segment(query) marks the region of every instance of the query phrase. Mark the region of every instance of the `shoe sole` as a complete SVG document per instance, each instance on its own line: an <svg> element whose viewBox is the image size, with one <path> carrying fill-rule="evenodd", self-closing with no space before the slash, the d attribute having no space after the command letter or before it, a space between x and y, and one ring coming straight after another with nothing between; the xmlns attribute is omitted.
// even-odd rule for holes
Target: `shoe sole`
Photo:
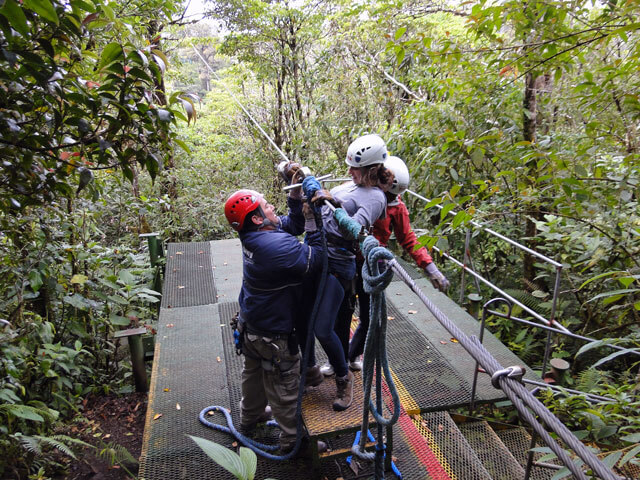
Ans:
<svg viewBox="0 0 640 480"><path fill-rule="evenodd" d="M348 405L345 407L341 405L333 404L333 410L336 411L343 411L347 409L351 406L352 402L350 402L349 405Z"/></svg>

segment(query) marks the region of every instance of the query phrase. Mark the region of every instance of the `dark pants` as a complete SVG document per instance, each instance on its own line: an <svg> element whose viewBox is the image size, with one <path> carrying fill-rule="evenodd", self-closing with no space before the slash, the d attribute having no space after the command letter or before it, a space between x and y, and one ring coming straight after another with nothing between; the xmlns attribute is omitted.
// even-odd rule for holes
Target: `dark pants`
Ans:
<svg viewBox="0 0 640 480"><path fill-rule="evenodd" d="M355 285L359 308L359 323L349 344L348 351L348 361L352 362L356 360L358 356L363 355L365 344L370 322L370 296L364 291L361 270L361 265L359 265L355 280Z"/></svg>

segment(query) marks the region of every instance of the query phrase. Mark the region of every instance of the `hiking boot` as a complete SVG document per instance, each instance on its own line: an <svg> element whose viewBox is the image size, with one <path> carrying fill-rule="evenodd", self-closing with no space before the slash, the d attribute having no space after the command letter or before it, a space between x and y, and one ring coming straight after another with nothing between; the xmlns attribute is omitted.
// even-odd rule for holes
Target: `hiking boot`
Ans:
<svg viewBox="0 0 640 480"><path fill-rule="evenodd" d="M296 455L292 458L300 458L309 459L313 457L313 454L311 446L312 445L308 437L303 437L298 451ZM327 445L324 441L317 440L317 444L318 454L323 453L327 451ZM281 448L281 454L285 455L290 452L294 448L295 444L291 444L287 445L283 445Z"/></svg>
<svg viewBox="0 0 640 480"><path fill-rule="evenodd" d="M359 356L358 358L353 361L349 361L349 369L353 371L361 371L363 366L363 363Z"/></svg>
<svg viewBox="0 0 640 480"><path fill-rule="evenodd" d="M347 409L351 405L353 398L353 389L354 377L352 372L349 370L347 375L343 377L336 377L336 383L337 391L336 398L333 403L333 409L336 411L342 411Z"/></svg>
<svg viewBox="0 0 640 480"><path fill-rule="evenodd" d="M253 422L246 424L242 423L238 429L238 432L247 437L252 436L255 431L257 424L266 422L272 420L273 416L271 407L268 404L265 408L264 412L260 415L258 419Z"/></svg>
<svg viewBox="0 0 640 480"><path fill-rule="evenodd" d="M324 380L324 376L321 371L320 367L317 364L312 367L308 367L306 372L305 379L305 386L315 387L321 384Z"/></svg>
<svg viewBox="0 0 640 480"><path fill-rule="evenodd" d="M334 375L335 372L333 367L330 363L326 362L321 368L320 366L320 372L325 376L330 376Z"/></svg>

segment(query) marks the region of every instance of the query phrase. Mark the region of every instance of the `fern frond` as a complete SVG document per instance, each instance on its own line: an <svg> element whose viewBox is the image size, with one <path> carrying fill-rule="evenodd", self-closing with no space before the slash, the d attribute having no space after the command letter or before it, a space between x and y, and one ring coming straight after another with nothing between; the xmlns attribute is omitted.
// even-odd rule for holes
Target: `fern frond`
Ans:
<svg viewBox="0 0 640 480"><path fill-rule="evenodd" d="M505 289L506 293L526 306L532 310L542 315L549 315L551 310L548 305L544 305L545 301L532 295L528 292L524 290L512 289Z"/></svg>
<svg viewBox="0 0 640 480"><path fill-rule="evenodd" d="M84 442L78 441L70 437L63 435L56 435L52 437L40 436L35 436L42 444L56 449L62 453L74 459L77 458L72 450L65 442L87 445L89 445Z"/></svg>
<svg viewBox="0 0 640 480"><path fill-rule="evenodd" d="M99 457L109 462L111 466L118 464L137 464L138 462L125 447L114 442L110 442L98 453L98 457Z"/></svg>
<svg viewBox="0 0 640 480"><path fill-rule="evenodd" d="M19 434L11 436L16 439L17 439L24 449L28 452L32 453L36 456L41 456L42 452L41 445L37 437L30 436Z"/></svg>
<svg viewBox="0 0 640 480"><path fill-rule="evenodd" d="M606 378L604 374L601 371L594 368L590 368L582 371L579 375L577 379L576 385L576 389L581 391L588 392L592 391L602 383Z"/></svg>

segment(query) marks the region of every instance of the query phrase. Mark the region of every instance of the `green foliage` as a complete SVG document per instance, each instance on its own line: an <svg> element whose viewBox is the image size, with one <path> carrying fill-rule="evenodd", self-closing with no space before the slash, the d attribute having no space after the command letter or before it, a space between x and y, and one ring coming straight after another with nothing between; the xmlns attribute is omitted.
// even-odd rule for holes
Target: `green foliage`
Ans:
<svg viewBox="0 0 640 480"><path fill-rule="evenodd" d="M214 442L199 437L189 436L203 451L206 455L230 473L239 480L253 480L254 478L257 466L257 458L255 453L251 450L245 447L240 447L240 453L238 454Z"/></svg>

